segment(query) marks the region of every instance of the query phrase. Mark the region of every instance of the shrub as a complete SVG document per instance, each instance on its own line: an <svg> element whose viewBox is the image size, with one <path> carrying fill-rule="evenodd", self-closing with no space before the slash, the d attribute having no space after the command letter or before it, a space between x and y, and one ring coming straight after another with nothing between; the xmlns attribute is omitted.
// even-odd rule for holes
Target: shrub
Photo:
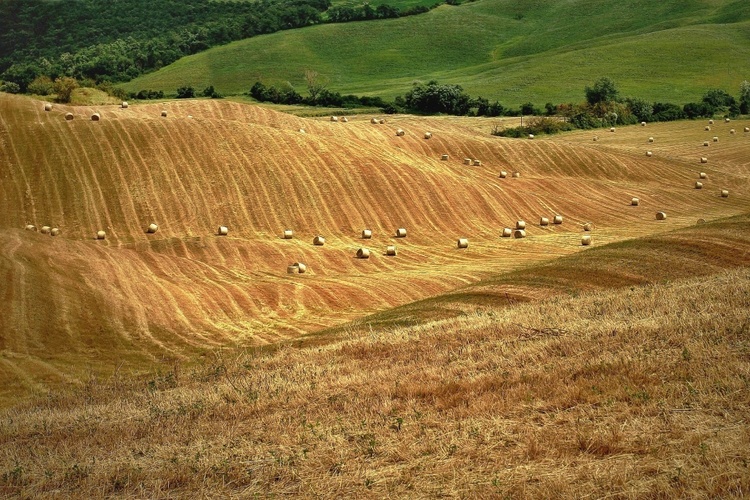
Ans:
<svg viewBox="0 0 750 500"><path fill-rule="evenodd" d="M636 117L637 121L644 121L649 122L653 120L653 105L645 100L636 98L628 98L626 102L631 113Z"/></svg>
<svg viewBox="0 0 750 500"><path fill-rule="evenodd" d="M404 100L406 107L414 111L429 114L442 113L454 115L466 115L470 109L472 100L469 95L464 93L462 87L458 85L446 84L440 84L434 80L424 84L414 84L413 88L404 96Z"/></svg>
<svg viewBox="0 0 750 500"><path fill-rule="evenodd" d="M714 115L716 110L713 106L706 102L699 103L688 103L683 106L683 113L686 117L691 119L702 118L708 118Z"/></svg>
<svg viewBox="0 0 750 500"><path fill-rule="evenodd" d="M69 103L70 101L73 90L79 87L78 81L76 79L69 77L62 77L56 79L54 83L53 89L57 96L56 100L61 103Z"/></svg>
<svg viewBox="0 0 750 500"><path fill-rule="evenodd" d="M177 90L177 98L191 98L195 97L195 91L193 87L191 86L182 86L184 87L179 87Z"/></svg>
<svg viewBox="0 0 750 500"><path fill-rule="evenodd" d="M211 85L203 90L202 95L205 97L213 98L215 99L219 98L223 98L223 96L215 90L213 86Z"/></svg>
<svg viewBox="0 0 750 500"><path fill-rule="evenodd" d="M0 91L8 93L15 94L20 93L21 89L19 84L11 81L5 81L0 86Z"/></svg>
<svg viewBox="0 0 750 500"><path fill-rule="evenodd" d="M27 89L29 93L38 95L43 96L47 96L53 92L54 83L49 77L45 75L41 75L34 79L29 85Z"/></svg>
<svg viewBox="0 0 750 500"><path fill-rule="evenodd" d="M672 121L687 118L682 107L681 109L678 105L671 103L657 103L659 102L653 104L653 121Z"/></svg>
<svg viewBox="0 0 750 500"><path fill-rule="evenodd" d="M596 81L593 87L585 87L585 94L587 102L591 105L602 103L613 102L618 100L619 92L614 81L607 77L603 77Z"/></svg>

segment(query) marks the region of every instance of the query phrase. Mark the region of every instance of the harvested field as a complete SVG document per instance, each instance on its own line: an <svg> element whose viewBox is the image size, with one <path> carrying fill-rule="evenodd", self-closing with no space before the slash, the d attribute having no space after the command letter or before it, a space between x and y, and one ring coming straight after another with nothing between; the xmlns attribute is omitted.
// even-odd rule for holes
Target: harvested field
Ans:
<svg viewBox="0 0 750 500"><path fill-rule="evenodd" d="M591 220L596 226L596 246L673 229L744 212L750 203L750 157L747 136L723 134L723 122L712 128L723 140L712 146L709 179L733 190L731 198L716 197L716 189L692 190L703 133L695 123L649 124L649 133L659 137L652 160L643 162L641 127L621 127L592 144L589 133L521 141L493 137L465 119L389 116L389 127L372 127L367 116L353 116L345 128L326 119L304 119L257 107L218 101L185 101L132 106L124 113L98 106L106 120L91 123L92 108L57 105L46 113L39 101L5 94L0 96L0 252L0 270L8 283L0 309L0 336L6 356L0 359L1 398L11 398L82 378L124 360L133 370L151 366L155 359L185 359L205 349L229 345L257 346L290 339L477 282L493 272L489 267L511 270L580 251L580 225ZM539 214L563 214L566 224L543 228L530 224L525 239L500 239L501 228L520 218L536 220ZM353 258L364 226L372 229L371 247L382 249L394 243L393 228L407 227L410 236L399 241L397 258L375 250L367 261ZM50 222L63 231L55 239L23 229L26 224L43 225ZM303 260L315 272L289 276L286 264ZM457 233L471 240L471 252L455 252ZM524 172L511 183L497 178L499 170ZM216 238L216 220L233 229L229 238ZM652 222L656 210L666 210L670 219L658 225ZM316 234L326 234L326 246L315 247L309 243ZM482 166L463 167L461 158L482 158ZM633 210L621 201L637 196L643 209ZM146 235L143 225L158 220L158 232ZM295 239L279 238L281 229L294 227ZM104 227L107 240L97 243L91 236ZM425 142L423 130L431 130L433 137ZM395 127L407 131L401 138L394 134ZM68 111L77 119L64 121Z"/></svg>

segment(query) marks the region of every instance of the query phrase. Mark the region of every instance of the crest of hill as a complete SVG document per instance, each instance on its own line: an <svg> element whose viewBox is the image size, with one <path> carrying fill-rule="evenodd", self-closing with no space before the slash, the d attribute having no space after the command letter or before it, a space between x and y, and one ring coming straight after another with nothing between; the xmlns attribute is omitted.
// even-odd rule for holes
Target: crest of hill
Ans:
<svg viewBox="0 0 750 500"><path fill-rule="evenodd" d="M679 102L697 101L709 88L722 88L735 94L739 82L747 78L738 62L750 57L750 41L747 37L750 8L735 1L664 2L654 5L635 0L616 3L604 1L538 2L520 4L506 0L483 0L459 6L443 6L423 15L392 20L323 25L244 40L181 59L172 65L123 85L126 90L156 89L170 92L187 83L200 89L212 84L223 94L246 93L255 80L282 86L290 82L300 93L305 91L304 71L312 68L329 80L331 89L346 94L377 95L389 98L406 93L414 79L462 85L468 92L514 106L530 101L537 104L581 101L584 87L604 75L615 78L624 94L656 101ZM340 40L357 40L361 43L342 44Z"/></svg>

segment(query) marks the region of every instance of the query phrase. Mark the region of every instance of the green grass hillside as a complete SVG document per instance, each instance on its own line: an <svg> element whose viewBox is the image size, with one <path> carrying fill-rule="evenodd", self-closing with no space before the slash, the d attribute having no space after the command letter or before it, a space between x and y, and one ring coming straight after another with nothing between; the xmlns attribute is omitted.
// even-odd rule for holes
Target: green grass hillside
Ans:
<svg viewBox="0 0 750 500"><path fill-rule="evenodd" d="M509 0L483 0L458 6L445 5L423 15L391 20L329 25L286 31L237 42L192 56L123 85L129 92L146 88L174 92L177 87L188 84L200 89L211 84L224 94L245 93L257 79L267 84L290 84L301 92L305 91L304 70L315 69L328 80L331 91L392 97L407 91L413 81L436 79L445 83L460 83L468 92L513 105L529 101L539 104L582 100L583 88L604 74L616 79L623 93L651 100L682 102L697 100L708 88L722 88L735 95L740 82L750 75L750 6L738 1L669 1L658 4L637 0L613 3L602 0L546 1L525 2L520 6Z"/></svg>

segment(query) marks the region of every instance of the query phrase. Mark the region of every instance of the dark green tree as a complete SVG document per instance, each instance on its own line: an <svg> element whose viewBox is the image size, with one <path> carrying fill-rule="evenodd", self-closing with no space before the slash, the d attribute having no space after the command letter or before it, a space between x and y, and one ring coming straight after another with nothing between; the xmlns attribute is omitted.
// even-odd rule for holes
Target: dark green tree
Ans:
<svg viewBox="0 0 750 500"><path fill-rule="evenodd" d="M614 81L607 77L603 77L596 81L593 87L585 87L585 94L588 104L593 105L603 103L616 102L619 96L619 92Z"/></svg>

